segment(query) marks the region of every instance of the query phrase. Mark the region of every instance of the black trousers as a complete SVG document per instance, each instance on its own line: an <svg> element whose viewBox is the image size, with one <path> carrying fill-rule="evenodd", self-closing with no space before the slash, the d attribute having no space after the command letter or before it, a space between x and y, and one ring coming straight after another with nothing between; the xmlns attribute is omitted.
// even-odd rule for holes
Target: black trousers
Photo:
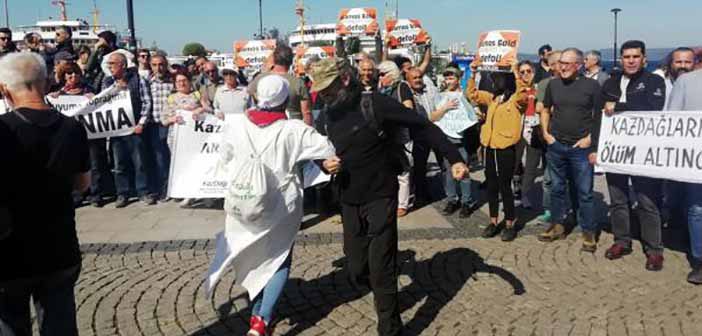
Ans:
<svg viewBox="0 0 702 336"><path fill-rule="evenodd" d="M512 189L512 181L516 159L516 150L515 145L504 149L500 149L486 148L484 157L485 163L485 170L488 193L488 198L490 217L494 218L498 217L499 211L499 195L501 195L504 207L505 220L515 220L515 212L514 197Z"/></svg>
<svg viewBox="0 0 702 336"><path fill-rule="evenodd" d="M661 255L663 251L661 220L659 206L662 202L662 180L645 177L607 173L606 178L610 195L610 216L612 227L616 242L627 246L631 245L630 209L629 205L635 200L629 200L629 180L631 180L638 202L638 206L635 211L638 217L641 230L641 240L646 254Z"/></svg>
<svg viewBox="0 0 702 336"><path fill-rule="evenodd" d="M412 146L413 165L411 177L412 184L414 187L416 200L427 201L431 200L427 183L427 165L428 159L431 149L429 145L421 141L414 141Z"/></svg>
<svg viewBox="0 0 702 336"><path fill-rule="evenodd" d="M358 286L369 286L373 292L378 320L377 330L380 335L400 335L402 328L402 323L399 310L396 266L397 262L398 244L397 217L397 197L376 200L363 205L351 205L342 203L342 214L344 234L344 250L347 260L347 270L353 283Z"/></svg>
<svg viewBox="0 0 702 336"><path fill-rule="evenodd" d="M11 329L10 335L19 336L32 336L32 324L30 304L30 299L34 304L40 336L78 336L74 287L80 273L81 265L77 265L69 268L45 275L11 280L0 283L0 335L4 336L7 332L3 333L3 327Z"/></svg>

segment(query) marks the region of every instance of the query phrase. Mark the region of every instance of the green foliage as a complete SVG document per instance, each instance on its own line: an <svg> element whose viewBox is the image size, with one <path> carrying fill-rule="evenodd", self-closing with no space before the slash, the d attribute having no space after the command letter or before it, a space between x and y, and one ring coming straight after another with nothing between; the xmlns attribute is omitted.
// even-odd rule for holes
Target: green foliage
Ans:
<svg viewBox="0 0 702 336"><path fill-rule="evenodd" d="M183 48L182 53L185 56L206 56L207 53L205 48L202 44L195 42L194 42L186 44Z"/></svg>

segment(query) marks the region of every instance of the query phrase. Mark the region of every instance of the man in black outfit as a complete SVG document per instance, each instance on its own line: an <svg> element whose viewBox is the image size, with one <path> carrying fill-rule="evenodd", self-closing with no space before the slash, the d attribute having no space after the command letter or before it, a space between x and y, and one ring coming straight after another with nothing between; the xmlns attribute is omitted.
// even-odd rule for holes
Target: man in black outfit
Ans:
<svg viewBox="0 0 702 336"><path fill-rule="evenodd" d="M75 214L72 191L84 192L90 185L88 145L86 131L76 119L66 117L46 104L44 98L46 91L46 66L42 57L34 53L17 53L4 57L0 62L0 90L12 111L0 116L0 134L3 138L3 166L4 174L0 175L0 184L7 198L0 194L0 209L5 209L2 219L10 222L11 233L0 242L0 324L11 329L11 334L18 336L32 335L32 322L29 303L33 300L41 335L78 335L76 319L74 286L80 272L81 260L75 224Z"/></svg>
<svg viewBox="0 0 702 336"><path fill-rule="evenodd" d="M380 335L399 335L402 330L398 301L397 276L397 202L398 186L397 177L401 164L397 158L397 144L392 142L392 136L383 134L391 133L394 127L406 127L411 129L416 136L423 139L447 158L452 165L452 173L455 179L461 179L469 172L456 148L449 142L440 129L427 120L412 112L392 98L383 96L373 92L362 92L360 82L353 76L349 65L342 62L338 65L331 58L316 63L312 68L313 90L319 93L319 97L325 104L326 132L336 149L340 162L340 167L334 171L341 193L342 215L344 230L344 251L347 258L347 267L354 285L370 286L374 294L376 311L378 315L378 331Z"/></svg>

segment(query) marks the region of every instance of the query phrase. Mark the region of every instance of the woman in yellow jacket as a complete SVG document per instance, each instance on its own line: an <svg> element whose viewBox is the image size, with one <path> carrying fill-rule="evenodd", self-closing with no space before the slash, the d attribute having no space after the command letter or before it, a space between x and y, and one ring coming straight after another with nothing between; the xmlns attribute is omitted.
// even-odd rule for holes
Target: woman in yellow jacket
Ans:
<svg viewBox="0 0 702 336"><path fill-rule="evenodd" d="M489 74L495 86L495 93L477 90L474 75L469 80L465 94L472 103L488 106L485 122L481 128L480 141L484 151L485 170L490 217L490 222L481 235L485 238L495 237L502 230L502 241L511 241L516 238L517 232L514 226L515 214L514 195L512 189L512 179L515 165L517 161L516 154L516 144L520 141L522 132L522 115L526 109L528 101L527 92L528 86L520 80L516 80L516 62L513 66L513 73L503 72L493 72ZM498 224L499 202L499 194L502 198L505 216L505 225ZM474 62L471 66L471 70L476 73L478 63Z"/></svg>

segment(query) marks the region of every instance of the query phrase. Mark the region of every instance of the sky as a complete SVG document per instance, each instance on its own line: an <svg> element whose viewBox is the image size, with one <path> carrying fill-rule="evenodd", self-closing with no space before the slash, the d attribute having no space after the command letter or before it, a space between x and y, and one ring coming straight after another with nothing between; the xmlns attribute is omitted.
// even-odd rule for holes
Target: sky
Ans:
<svg viewBox="0 0 702 336"><path fill-rule="evenodd" d="M536 0L532 1L504 0L499 1L441 0L399 0L399 17L420 19L440 49L448 47L450 43L466 43L468 50L474 50L479 32L499 29L520 30L522 34L520 53L535 53L540 44L549 43L555 48L576 47L583 49L604 49L613 44L613 16L609 10L617 6L623 10L619 15L619 41L638 39L645 41L650 48L689 45L702 45L699 22L702 12L702 0L584 0L580 1ZM180 53L183 45L189 42L200 42L208 48L231 53L234 41L250 39L259 28L258 0L133 0L136 32L147 48L155 41L159 47L172 55ZM386 0L305 0L307 23L335 23L340 8L361 7L376 7L382 19ZM51 6L51 0L7 0L10 14L10 26L30 25L39 19L58 16L58 8ZM296 0L262 0L264 27L278 27L283 33L292 30L297 24L297 18L294 14ZM114 25L120 30L127 30L126 0L95 0L101 12L100 23ZM68 18L83 18L92 23L93 0L69 0ZM394 11L396 0L387 0Z"/></svg>

